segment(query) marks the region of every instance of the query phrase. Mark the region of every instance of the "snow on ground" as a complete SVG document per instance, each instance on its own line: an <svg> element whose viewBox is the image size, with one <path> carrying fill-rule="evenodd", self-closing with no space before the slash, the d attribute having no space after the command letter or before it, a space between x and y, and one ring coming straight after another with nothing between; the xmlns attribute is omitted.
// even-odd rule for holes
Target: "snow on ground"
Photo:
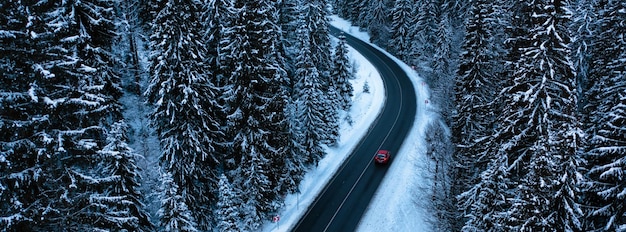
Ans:
<svg viewBox="0 0 626 232"><path fill-rule="evenodd" d="M430 213L424 208L421 199L426 199L425 192L418 189L427 189L430 183L422 178L429 176L425 167L430 161L425 157L426 147L424 136L426 126L439 117L427 102L429 95L429 90L426 84L410 67L399 60L395 59L404 69L412 80L416 91L418 104L415 124L400 151L394 156L394 160L361 221L357 231L363 232L406 231L431 231L428 221L431 217ZM352 81L354 89L354 101L350 114L355 124L351 126L344 122L341 126L341 138L338 146L326 148L327 156L319 162L318 166L307 173L300 186L301 193L288 195L282 209L278 214L280 218L277 224L269 222L264 224L263 231L268 232L288 231L291 227L295 225L321 190L340 166L339 160L343 161L362 137L381 109L385 96L383 83L376 69L360 54L350 47L349 55L353 61L353 65L357 70L356 79ZM346 21L335 16L331 16L331 24L364 41L369 41L369 36ZM363 85L367 81L370 88L370 93L363 93Z"/></svg>

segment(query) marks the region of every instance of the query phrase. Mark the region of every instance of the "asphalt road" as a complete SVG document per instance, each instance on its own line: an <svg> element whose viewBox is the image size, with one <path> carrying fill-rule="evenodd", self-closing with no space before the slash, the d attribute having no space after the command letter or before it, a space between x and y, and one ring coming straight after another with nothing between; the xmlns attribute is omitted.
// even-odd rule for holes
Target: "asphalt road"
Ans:
<svg viewBox="0 0 626 232"><path fill-rule="evenodd" d="M319 232L325 231L332 232L345 232L354 231L387 171L389 165L394 165L394 155L396 155L413 125L416 113L416 97L412 83L403 70L390 58L375 48L362 41L347 34L343 34L349 44L369 60L376 68L381 75L386 89L386 100L382 111L372 125L370 129L329 182L304 215L291 231L302 232L308 231ZM373 156L380 149L389 150L392 155L390 163L386 166L374 165ZM336 36L343 33L338 29L331 26L331 35ZM404 178L402 177L388 177L392 178ZM387 212L379 212L384 215Z"/></svg>

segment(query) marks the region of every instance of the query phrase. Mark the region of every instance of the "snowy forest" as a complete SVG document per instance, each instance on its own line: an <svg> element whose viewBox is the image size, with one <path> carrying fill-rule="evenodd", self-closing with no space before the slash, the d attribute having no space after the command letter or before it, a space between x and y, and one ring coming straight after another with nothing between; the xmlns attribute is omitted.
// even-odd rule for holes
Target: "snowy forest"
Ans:
<svg viewBox="0 0 626 232"><path fill-rule="evenodd" d="M328 16L335 13L367 31L373 42L413 67L433 87L433 101L453 135L446 139L441 124L432 127L431 156L446 163L436 174L439 188L432 196L437 231L626 231L626 2L618 0L328 0L63 0L6 0L0 2L0 225L1 231L256 231L280 208L284 195L297 192L304 174L325 156L324 147L337 143L339 121L350 119L345 113L351 106L353 69L348 58L346 40L339 36L335 46L329 34Z"/></svg>

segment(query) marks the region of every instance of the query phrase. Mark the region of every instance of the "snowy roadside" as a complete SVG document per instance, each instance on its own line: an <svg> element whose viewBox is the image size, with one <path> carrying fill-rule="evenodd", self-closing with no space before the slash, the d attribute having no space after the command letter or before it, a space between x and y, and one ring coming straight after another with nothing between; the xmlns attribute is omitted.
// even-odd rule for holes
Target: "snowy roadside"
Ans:
<svg viewBox="0 0 626 232"><path fill-rule="evenodd" d="M429 97L429 88L423 81L409 66L394 58L404 69L412 80L417 95L418 105L415 124L399 153L395 156L393 162L361 221L357 231L367 232L398 231L431 231L427 221L430 216L426 210L421 208L417 201L423 193L416 190L426 188L431 184L421 178L430 175L419 166L429 162L425 155L426 147L424 136L426 126L438 117L426 101ZM356 79L352 81L355 91L354 102L350 113L354 122L353 127L344 122L341 126L341 140L337 147L326 148L327 156L321 160L318 167L308 172L300 185L302 193L298 194L291 194L286 197L284 207L278 214L280 220L276 223L270 222L263 224L262 232L287 231L295 225L315 198L339 167L339 166L362 137L382 108L382 104L385 96L383 83L376 69L360 54L350 47L349 55L357 71ZM364 41L369 41L369 36L346 21L335 16L331 16L331 24ZM370 94L363 93L362 89L366 80L370 88Z"/></svg>

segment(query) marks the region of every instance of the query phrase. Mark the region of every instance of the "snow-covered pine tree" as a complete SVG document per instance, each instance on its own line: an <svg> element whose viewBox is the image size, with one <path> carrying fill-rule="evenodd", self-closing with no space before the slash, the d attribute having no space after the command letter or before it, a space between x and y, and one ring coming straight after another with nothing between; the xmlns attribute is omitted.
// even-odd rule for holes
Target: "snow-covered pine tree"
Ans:
<svg viewBox="0 0 626 232"><path fill-rule="evenodd" d="M329 146L333 146L337 145L340 134L339 133L339 116L340 104L338 104L339 96L337 89L338 88L334 80L330 80L326 94L327 95L323 97L327 100L322 106L326 122L324 127L322 128L324 137L322 143Z"/></svg>
<svg viewBox="0 0 626 232"><path fill-rule="evenodd" d="M302 19L304 24L307 25L309 45L310 58L318 72L321 88L325 96L330 96L330 74L332 66L332 61L330 52L331 48L329 32L328 11L326 6L327 0L316 0L304 3L300 13L303 17ZM337 139L338 131L338 113L336 109L330 106L332 104L328 103L324 106L324 111L322 115L324 122L328 125L324 129L321 140L324 143L329 145L334 144ZM296 74L294 78L294 86L302 78L300 75ZM327 97L324 101L332 101L331 97ZM296 58L296 63L300 62L300 58Z"/></svg>
<svg viewBox="0 0 626 232"><path fill-rule="evenodd" d="M0 109L0 163L0 231L32 230L32 224L37 209L38 193L41 180L46 179L42 176L43 170L39 167L38 157L41 151L46 152L45 139L51 139L44 137L48 117L36 90L40 89L37 84L38 73L33 70L37 58L42 58L36 53L45 49L40 46L36 46L39 38L30 36L29 30L36 34L41 31L32 27L43 27L42 23L30 22L36 17L31 17L31 6L21 1L0 2L0 33Z"/></svg>
<svg viewBox="0 0 626 232"><path fill-rule="evenodd" d="M281 41L283 45L284 53L284 57L286 61L286 70L289 76L293 79L293 75L295 63L295 58L298 54L297 43L297 37L296 33L300 16L301 9L300 9L302 5L299 0L283 0L280 4L279 23L282 33L282 37ZM293 88L293 82L290 82L288 87Z"/></svg>
<svg viewBox="0 0 626 232"><path fill-rule="evenodd" d="M219 72L219 59L218 55L220 43L223 31L227 25L229 25L235 13L233 8L234 4L234 0L202 0L202 15L201 13L203 28L203 39L205 43L206 52L204 56L206 61L205 72L211 73L213 78L209 79L213 84L219 87L225 85L226 81L223 74Z"/></svg>
<svg viewBox="0 0 626 232"><path fill-rule="evenodd" d="M456 146L454 157L455 167L455 174L453 190L453 194L463 194L464 198L478 198L479 196L467 196L474 194L482 194L478 189L489 184L479 182L490 180L479 179L481 174L493 158L495 144L492 143L492 128L495 124L495 112L499 112L495 107L494 101L499 81L497 77L497 70L504 64L494 57L503 57L504 51L499 47L498 32L502 25L498 25L497 12L500 7L495 1L473 0L470 4L469 18L466 22L466 31L458 73L458 77L455 82L456 113L453 117L453 126L452 131ZM468 226L474 228L480 225L473 225L480 217L471 216L481 212L473 212L475 208L485 206L476 206L465 202L460 204L461 210L470 211Z"/></svg>
<svg viewBox="0 0 626 232"><path fill-rule="evenodd" d="M196 223L192 214L187 206L186 201L180 194L179 188L174 179L172 173L166 172L162 174L161 181L162 179L161 188L161 207L157 213L160 221L159 231L174 232L194 232L199 231L196 226Z"/></svg>
<svg viewBox="0 0 626 232"><path fill-rule="evenodd" d="M290 145L289 130L285 107L289 96L286 88L287 78L280 48L280 29L277 23L277 2L267 0L265 1L242 1L235 4L237 15L224 31L220 44L221 66L229 82L224 97L228 110L226 130L230 146L225 167L227 176L233 180L234 186L241 186L244 205L249 208L241 211L244 222L241 226L254 231L269 212L273 212L276 208L275 202L281 188L282 181L277 181L282 177L281 173L286 165L284 158ZM247 185L243 188L244 180Z"/></svg>
<svg viewBox="0 0 626 232"><path fill-rule="evenodd" d="M338 91L338 95L337 99L340 110L349 111L352 105L352 99L354 90L352 85L350 81L355 78L355 73L354 75L348 54L348 48L345 36L339 36L333 59L333 69L331 75L331 77Z"/></svg>
<svg viewBox="0 0 626 232"><path fill-rule="evenodd" d="M155 107L150 117L163 146L163 152L160 159L165 170L171 173L183 199L193 214L197 223L198 229L204 230L211 227L211 212L207 206L214 203L217 180L216 168L222 158L216 151L217 144L223 136L217 114L222 110L217 101L218 92L213 83L213 74L207 68L206 48L203 38L200 21L201 1L190 1L168 0L158 12L154 20L150 42L151 54L149 67L151 79L145 94Z"/></svg>
<svg viewBox="0 0 626 232"><path fill-rule="evenodd" d="M626 41L622 38L626 38L626 2L613 0L599 2L599 29L593 45L592 62L590 66L589 84L590 88L586 93L588 101L585 110L587 121L585 127L588 137L588 143L585 156L588 163L587 181L584 186L586 191L585 200L589 206L590 211L587 218L588 224L588 230L623 231L626 227L626 186L624 173L626 173L626 131L624 125L626 125Z"/></svg>
<svg viewBox="0 0 626 232"><path fill-rule="evenodd" d="M360 28L367 28L367 24L368 22L366 20L370 12L369 13L369 8L371 0L354 0L354 5L358 7L359 11L353 13L355 14L355 18L353 21L355 25L356 25Z"/></svg>
<svg viewBox="0 0 626 232"><path fill-rule="evenodd" d="M359 19L360 13L364 11L367 1L368 0L347 0L347 14L346 18L350 21L355 25L359 25L359 27L362 23Z"/></svg>
<svg viewBox="0 0 626 232"><path fill-rule="evenodd" d="M436 0L417 0L414 16L415 17L415 22L409 31L409 35L414 35L410 40L413 44L410 53L410 57L416 60L407 61L412 64L416 64L419 69L421 66L429 67L432 61L431 58L435 51L437 23L438 22L437 13L438 6Z"/></svg>
<svg viewBox="0 0 626 232"><path fill-rule="evenodd" d="M311 57L309 34L309 29L307 24L301 24L299 29L300 53L297 59L295 78L299 81L295 84L294 91L299 94L294 96L296 103L296 119L299 123L302 137L300 142L306 153L306 163L317 165L320 159L324 157L325 153L321 146L323 130L322 129L325 125L323 116L324 110L322 105L325 104L325 98L323 94L319 71L314 64Z"/></svg>
<svg viewBox="0 0 626 232"><path fill-rule="evenodd" d="M577 101L575 79L572 65L569 59L570 51L568 46L570 42L567 26L570 16L569 1L556 1L538 0L524 3L528 12L518 12L531 16L529 29L519 41L529 41L525 46L517 47L521 52L517 61L518 65L513 77L513 84L504 88L501 97L505 98L506 105L500 118L504 125L496 132L501 137L500 148L508 154L510 181L515 182L512 204L507 213L509 217L507 229L523 231L544 231L548 230L569 231L582 229L578 219L582 216L576 201L579 196L577 188L577 169L581 135L575 112Z"/></svg>
<svg viewBox="0 0 626 232"><path fill-rule="evenodd" d="M238 169L234 171L235 175L234 185L239 187L241 201L240 214L242 231L258 231L260 227L265 220L268 212L273 212L278 208L274 203L275 195L272 189L269 176L272 174L267 171L266 164L270 162L259 150L255 149L259 146L252 145L247 147L249 150L245 150L246 154L242 156L242 160ZM246 140L255 138L249 137L241 141L245 143L253 143L255 142Z"/></svg>
<svg viewBox="0 0 626 232"><path fill-rule="evenodd" d="M284 164L278 175L280 179L280 193L287 193L285 192L293 193L298 192L298 186L303 177L305 172L304 157L305 153L302 146L301 139L300 123L296 119L296 107L294 85L295 79L295 65L298 52L297 29L302 17L300 14L302 5L299 0L287 0L280 3L279 24L282 30L282 34L281 39L284 52L284 65L288 78L283 83L283 90L286 91L285 99L287 102L285 108L285 113L288 123L288 132L286 135L288 139L287 151L282 155Z"/></svg>
<svg viewBox="0 0 626 232"><path fill-rule="evenodd" d="M408 61L409 59L412 43L412 37L409 33L412 26L415 21L413 14L414 11L412 1L408 0L395 0L394 6L391 14L392 14L391 26L390 30L391 38L389 44L389 51L393 54L399 59L403 61Z"/></svg>
<svg viewBox="0 0 626 232"><path fill-rule="evenodd" d="M217 229L221 232L236 232L243 231L239 228L240 218L240 211L241 206L239 201L241 196L235 192L237 190L232 188L231 184L225 174L221 174L219 178L218 189L219 189L217 207L215 212L217 221Z"/></svg>
<svg viewBox="0 0 626 232"><path fill-rule="evenodd" d="M331 47L329 29L329 24L327 2L326 0L314 0L306 2L302 7L302 11L300 13L304 18L304 22L308 25L310 32L310 51L312 56L312 60L316 68L318 69L323 81L323 87L326 89L329 83L330 72L332 63L331 54Z"/></svg>
<svg viewBox="0 0 626 232"><path fill-rule="evenodd" d="M291 140L289 146L289 148L284 155L284 167L280 174L281 183L280 190L281 193L295 193L299 192L299 185L305 174L306 166L305 164L306 160L306 152L304 149L302 141L302 133L299 128L299 123L292 119L292 123L290 125L289 135ZM293 109L291 114L295 116L295 109Z"/></svg>
<svg viewBox="0 0 626 232"><path fill-rule="evenodd" d="M7 56L3 56L3 80L16 82L5 85L12 93L4 103L8 114L1 116L12 123L6 127L13 133L2 136L3 165L7 165L1 182L8 187L2 194L2 199L8 199L2 220L3 230L51 230L61 227L71 230L90 230L100 228L110 229L117 227L93 222L105 216L97 213L90 196L99 194L102 189L109 187L109 181L116 178L102 177L99 160L96 152L103 143L103 126L120 116L116 98L120 95L118 74L110 68L114 60L108 51L114 34L114 17L112 11L113 1L92 1L74 2L9 2L3 9L3 18L8 20L2 34ZM6 14L5 9L12 13Z"/></svg>
<svg viewBox="0 0 626 232"><path fill-rule="evenodd" d="M497 71L503 63L497 61L496 57L504 55L504 51L498 46L498 28L503 26L498 24L496 12L499 7L494 1L475 0L470 2L470 10L469 17L466 23L466 30L465 41L462 48L462 55L458 72L459 77L455 80L456 114L453 119L453 132L456 145L455 155L456 173L455 195L469 189L492 158L493 152L486 151L494 146L488 144L494 140L490 139L495 117L495 112L500 112L495 107L494 101L498 85Z"/></svg>
<svg viewBox="0 0 626 232"><path fill-rule="evenodd" d="M577 84L578 82L579 102L579 111L584 113L583 108L586 102L586 97L584 93L588 90L587 81L588 83L591 62L592 50L594 38L597 33L598 26L597 19L596 7L593 0L576 0L572 2L573 19L571 24L572 38L571 48L572 52L572 61L575 69ZM581 115L585 118L585 115Z"/></svg>
<svg viewBox="0 0 626 232"><path fill-rule="evenodd" d="M494 156L485 169L479 175L478 183L474 185L468 190L458 196L457 200L467 220L459 231L505 231L505 223L508 218L504 212L510 207L510 203L506 200L511 197L507 186L508 182L507 175L508 163L506 154L503 154Z"/></svg>
<svg viewBox="0 0 626 232"><path fill-rule="evenodd" d="M350 5L349 3L353 1L351 0L336 0L332 5L334 12L332 12L336 14L340 17L344 19L349 19L350 15L350 8L349 10Z"/></svg>
<svg viewBox="0 0 626 232"><path fill-rule="evenodd" d="M451 124L452 118L451 113L454 107L452 98L454 90L454 76L453 65L455 62L451 59L453 58L452 43L452 38L451 27L448 14L443 11L445 9L441 9L437 13L438 16L435 45L436 49L432 56L432 74L427 76L427 80L433 90L432 102L439 106L442 117L447 124Z"/></svg>
<svg viewBox="0 0 626 232"><path fill-rule="evenodd" d="M113 124L110 129L107 136L107 143L102 150L98 152L104 160L108 164L105 170L112 176L117 177L110 187L107 191L108 195L114 199L123 199L114 203L120 204L117 209L121 214L109 216L110 218L121 217L129 223L116 223L120 225L125 225L124 229L131 231L149 231L153 229L149 213L144 209L145 207L142 202L143 196L139 190L141 177L135 160L139 157L127 144L127 125L124 121L120 121ZM132 217L132 221L127 219Z"/></svg>
<svg viewBox="0 0 626 232"><path fill-rule="evenodd" d="M389 31L390 22L391 18L391 10L393 6L393 0L371 0L366 8L365 17L364 19L365 27L364 27L370 36L371 42L377 44L382 47L386 48L390 39L391 39Z"/></svg>

